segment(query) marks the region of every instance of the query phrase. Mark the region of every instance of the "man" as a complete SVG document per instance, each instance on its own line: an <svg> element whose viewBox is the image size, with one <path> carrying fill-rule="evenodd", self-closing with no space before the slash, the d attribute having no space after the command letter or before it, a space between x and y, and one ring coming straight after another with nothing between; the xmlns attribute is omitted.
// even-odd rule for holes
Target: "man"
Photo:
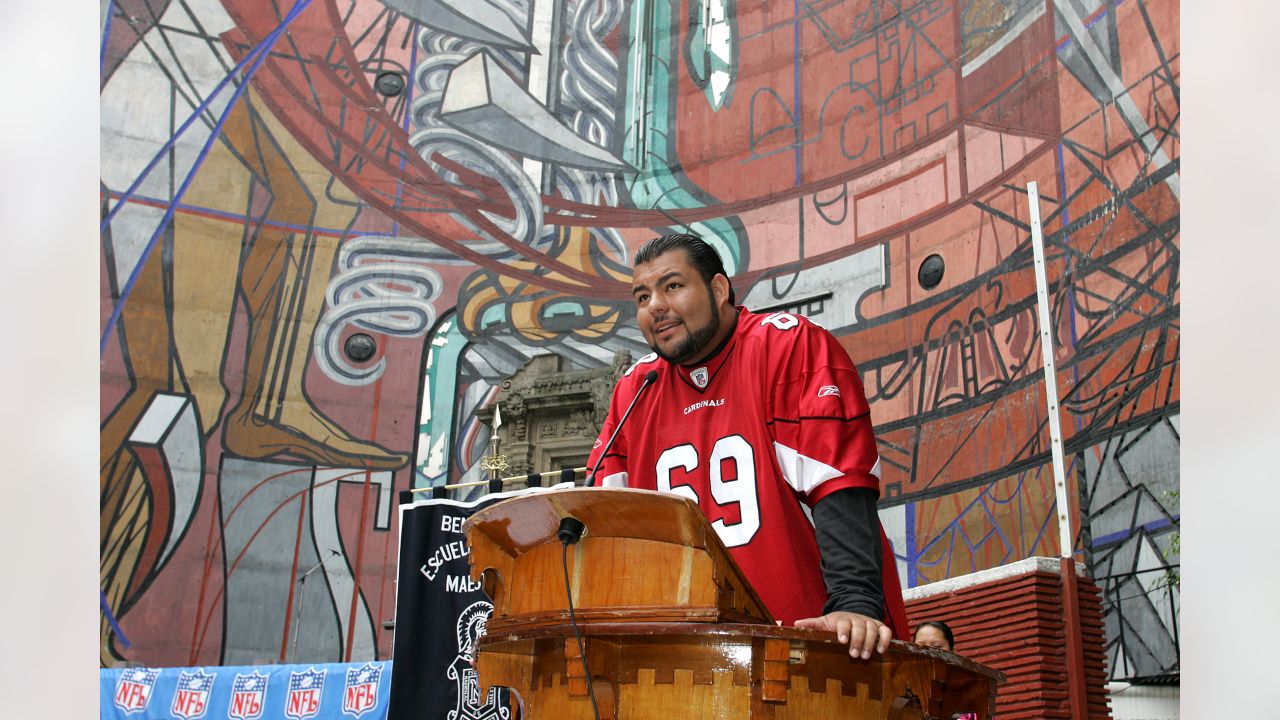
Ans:
<svg viewBox="0 0 1280 720"><path fill-rule="evenodd" d="M853 657L869 658L873 649L882 653L893 636L907 637L907 626L894 560L877 515L879 460L864 391L852 362L831 334L804 318L784 312L759 314L734 306L734 292L714 249L696 236L678 234L652 239L635 256L633 291L639 327L654 353L639 359L620 380L587 467L601 463L592 480L597 484L658 490L683 495L697 503L775 618L786 624L834 631ZM602 461L600 455L629 404L636 406ZM657 374L651 386L643 387L650 370Z"/></svg>

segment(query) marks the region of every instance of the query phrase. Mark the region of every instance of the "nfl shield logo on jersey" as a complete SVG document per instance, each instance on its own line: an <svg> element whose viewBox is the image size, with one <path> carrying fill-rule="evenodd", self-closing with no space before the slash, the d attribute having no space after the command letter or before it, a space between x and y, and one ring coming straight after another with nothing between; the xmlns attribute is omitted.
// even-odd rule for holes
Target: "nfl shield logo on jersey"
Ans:
<svg viewBox="0 0 1280 720"><path fill-rule="evenodd" d="M706 367L701 367L690 372L690 378L697 387L701 389L706 388L709 380L709 375Z"/></svg>
<svg viewBox="0 0 1280 720"><path fill-rule="evenodd" d="M289 690L286 698L285 715L296 720L314 716L319 713L326 671L310 668L302 673L290 672Z"/></svg>
<svg viewBox="0 0 1280 720"><path fill-rule="evenodd" d="M232 692L228 708L228 716L235 720L254 720L262 716L268 676L255 672L247 674L237 674L233 682Z"/></svg>
<svg viewBox="0 0 1280 720"><path fill-rule="evenodd" d="M373 666L370 662L359 668L351 668L346 671L346 680L343 696L343 713L359 718L362 714L376 707L382 666Z"/></svg>
<svg viewBox="0 0 1280 720"><path fill-rule="evenodd" d="M118 680L114 696L114 704L126 713L140 712L146 708L150 700L159 671L154 669L142 668L132 668L123 672Z"/></svg>
<svg viewBox="0 0 1280 720"><path fill-rule="evenodd" d="M171 708L171 712L174 716L188 720L203 716L207 710L214 681L216 675L206 673L198 668L195 672L181 672L178 681Z"/></svg>

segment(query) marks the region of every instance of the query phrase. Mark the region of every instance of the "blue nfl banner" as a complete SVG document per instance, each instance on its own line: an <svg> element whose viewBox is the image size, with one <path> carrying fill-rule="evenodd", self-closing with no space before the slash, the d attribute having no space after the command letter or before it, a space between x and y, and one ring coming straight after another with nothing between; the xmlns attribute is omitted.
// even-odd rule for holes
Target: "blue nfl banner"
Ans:
<svg viewBox="0 0 1280 720"><path fill-rule="evenodd" d="M396 606L396 627L392 656L397 670L392 678L388 720L512 720L506 691L493 688L482 697L473 664L477 640L482 636L493 608L489 597L470 579L469 550L461 525L473 513L503 499L530 493L572 487L572 483L563 483L552 488L532 488L489 495L470 503L441 499L426 499L400 506L400 540Z"/></svg>
<svg viewBox="0 0 1280 720"><path fill-rule="evenodd" d="M372 662L299 665L199 667L195 668L115 668L100 670L100 715L103 720L196 720L201 718L243 720L383 720L387 714L391 668L389 660Z"/></svg>

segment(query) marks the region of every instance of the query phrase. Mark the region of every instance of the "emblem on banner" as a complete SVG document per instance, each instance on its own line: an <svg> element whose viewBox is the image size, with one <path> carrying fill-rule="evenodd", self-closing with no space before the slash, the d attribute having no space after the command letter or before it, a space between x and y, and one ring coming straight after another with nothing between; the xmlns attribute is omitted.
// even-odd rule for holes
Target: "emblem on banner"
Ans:
<svg viewBox="0 0 1280 720"><path fill-rule="evenodd" d="M291 672L285 707L285 715L296 720L314 716L319 714L326 671L311 668L303 672Z"/></svg>
<svg viewBox="0 0 1280 720"><path fill-rule="evenodd" d="M172 714L185 720L190 720L203 716L207 710L214 681L216 675L205 673L202 669L198 669L194 672L181 672L177 684L171 707Z"/></svg>
<svg viewBox="0 0 1280 720"><path fill-rule="evenodd" d="M123 672L117 682L114 698L114 704L126 713L140 712L146 708L150 700L159 670L144 668L132 668Z"/></svg>
<svg viewBox="0 0 1280 720"><path fill-rule="evenodd" d="M455 709L448 712L448 720L510 720L510 709L503 706L498 695L498 687L489 687L487 695L481 695L477 672L473 668L478 640L485 634L488 620L493 610L492 603L479 601L469 606L460 614L457 624L458 654L445 675L456 684L457 698Z"/></svg>
<svg viewBox="0 0 1280 720"><path fill-rule="evenodd" d="M691 379L698 388L706 388L709 381L709 375L707 367L701 367L692 371L690 374Z"/></svg>
<svg viewBox="0 0 1280 720"><path fill-rule="evenodd" d="M247 674L237 674L233 682L231 696L228 709L228 716L235 720L254 720L262 716L268 677L255 671Z"/></svg>
<svg viewBox="0 0 1280 720"><path fill-rule="evenodd" d="M363 714L376 706L380 681L380 677L383 667L367 663L363 666L358 668L351 668L346 671L346 678L343 696L342 712L358 718Z"/></svg>

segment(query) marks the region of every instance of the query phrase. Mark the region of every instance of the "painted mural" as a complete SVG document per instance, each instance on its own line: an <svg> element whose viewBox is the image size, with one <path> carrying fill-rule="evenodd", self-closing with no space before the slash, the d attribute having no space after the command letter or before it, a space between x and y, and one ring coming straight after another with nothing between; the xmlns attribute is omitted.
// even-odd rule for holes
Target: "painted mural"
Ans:
<svg viewBox="0 0 1280 720"><path fill-rule="evenodd" d="M646 353L628 297L630 253L653 234L689 229L721 250L745 306L800 311L836 333L864 376L884 463L881 511L909 586L1059 551L1032 258L1028 182L1038 183L1047 250L1054 343L1079 554L1106 593L1111 674L1121 678L1177 673L1177 528L1179 381L1179 5L1145 0L796 0L774 3L698 0L103 0L101 19L101 661L175 665L387 659L394 608L396 497L400 491L477 479L488 432L474 415L530 357L554 352L568 368L611 365L617 352Z"/></svg>

